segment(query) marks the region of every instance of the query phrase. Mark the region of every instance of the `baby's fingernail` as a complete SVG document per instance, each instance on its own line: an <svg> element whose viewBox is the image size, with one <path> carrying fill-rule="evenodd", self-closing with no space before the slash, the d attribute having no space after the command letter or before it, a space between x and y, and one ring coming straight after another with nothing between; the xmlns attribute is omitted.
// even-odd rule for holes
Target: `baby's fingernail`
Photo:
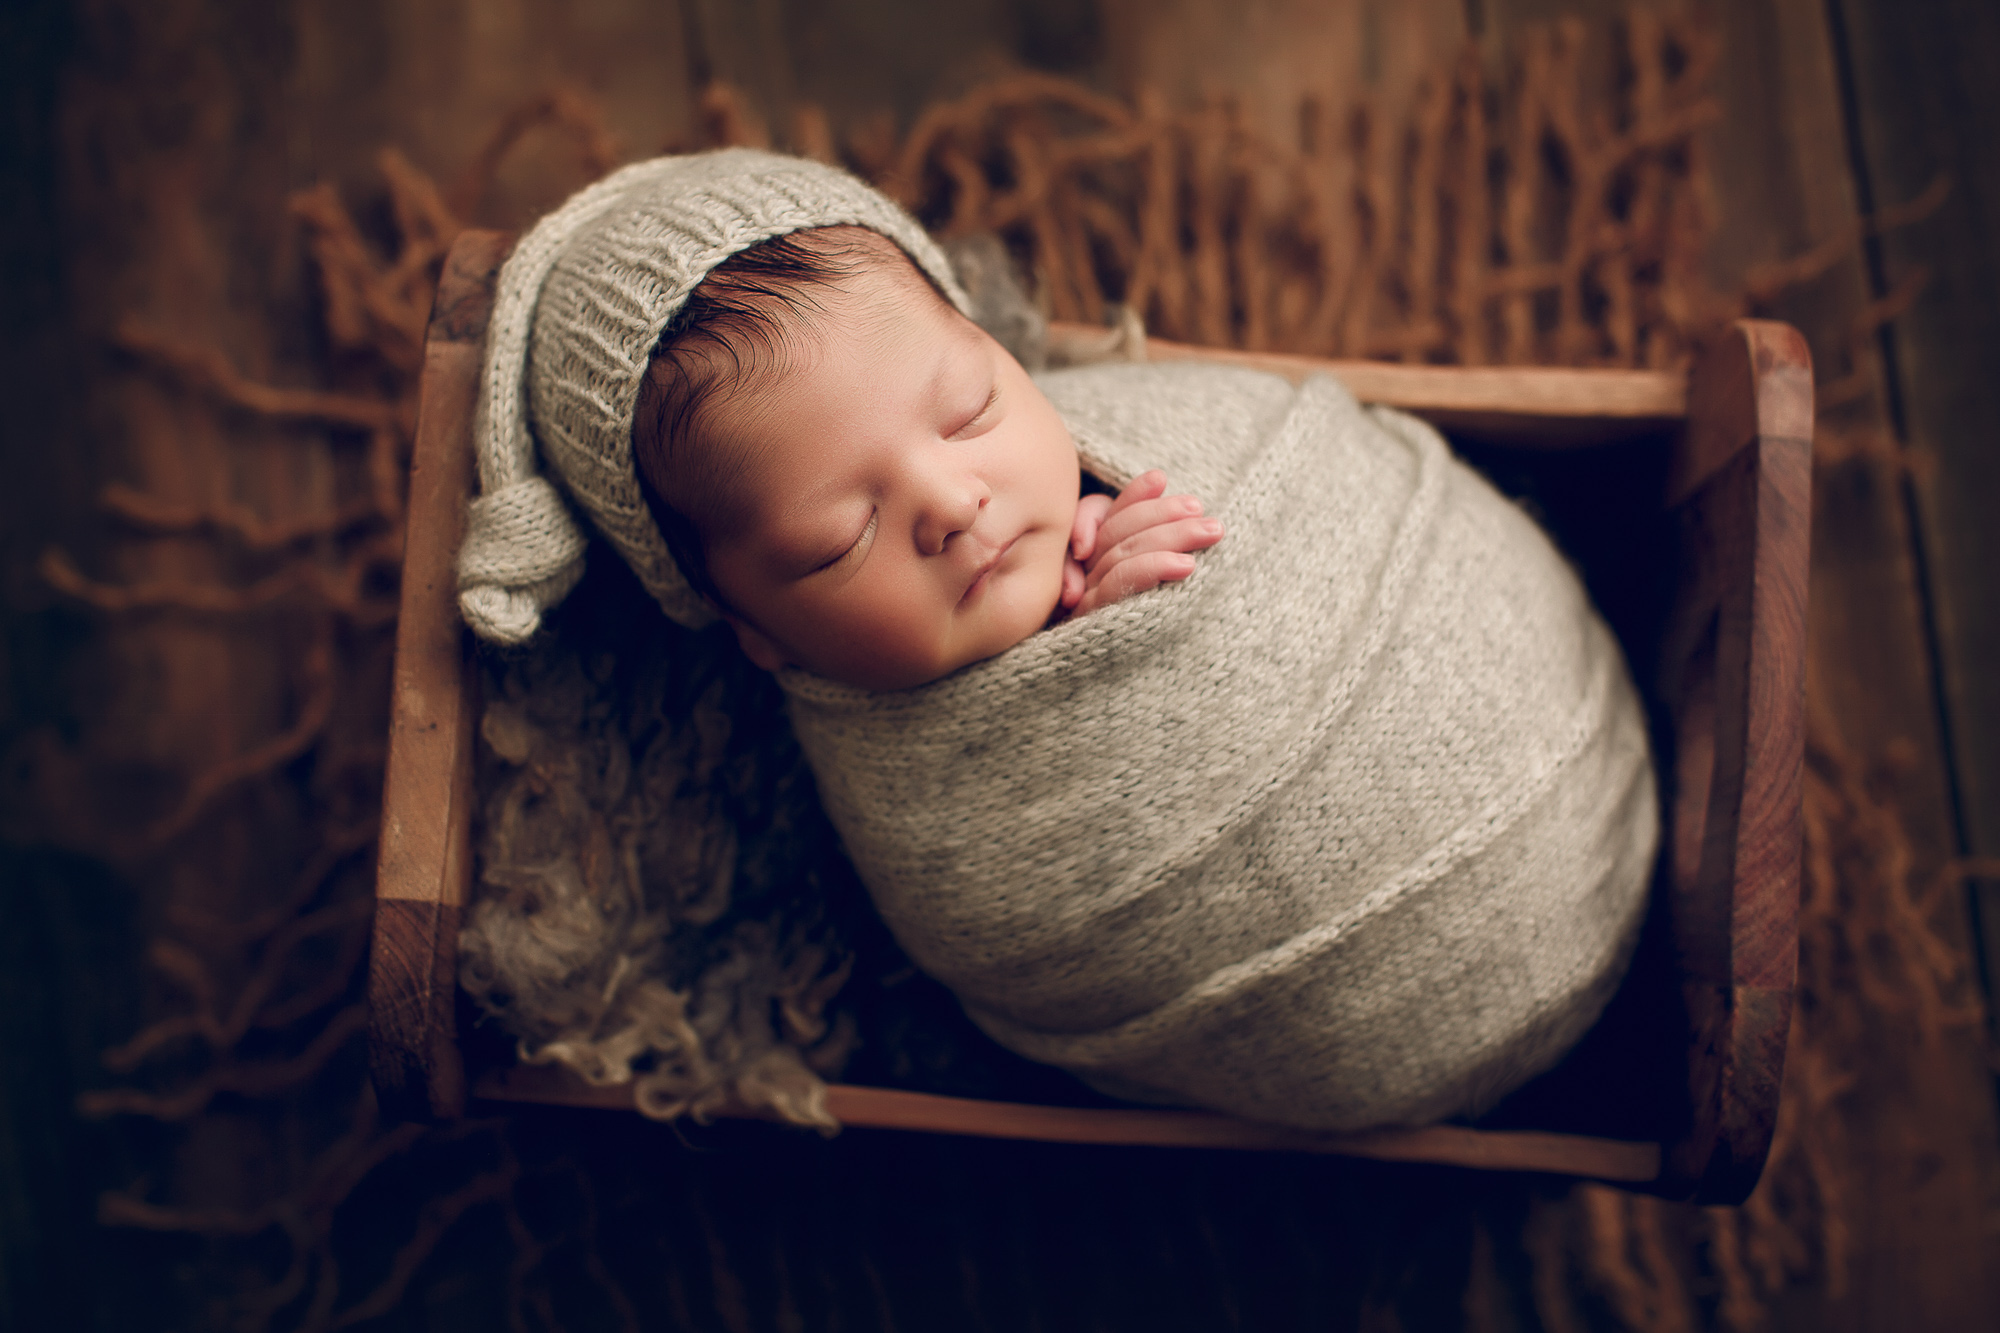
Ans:
<svg viewBox="0 0 2000 1333"><path fill-rule="evenodd" d="M1199 525L1202 532L1211 535L1220 535L1223 529L1223 525L1219 519L1211 518L1205 518Z"/></svg>

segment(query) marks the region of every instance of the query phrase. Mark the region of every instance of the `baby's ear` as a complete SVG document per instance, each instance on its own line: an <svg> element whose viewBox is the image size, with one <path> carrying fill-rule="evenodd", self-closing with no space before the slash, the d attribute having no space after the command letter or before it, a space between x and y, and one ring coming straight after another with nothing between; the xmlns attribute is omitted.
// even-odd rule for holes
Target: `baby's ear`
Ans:
<svg viewBox="0 0 2000 1333"><path fill-rule="evenodd" d="M733 630L744 653L756 666L769 672L775 672L791 663L782 649L762 631L736 615L725 612L723 617Z"/></svg>

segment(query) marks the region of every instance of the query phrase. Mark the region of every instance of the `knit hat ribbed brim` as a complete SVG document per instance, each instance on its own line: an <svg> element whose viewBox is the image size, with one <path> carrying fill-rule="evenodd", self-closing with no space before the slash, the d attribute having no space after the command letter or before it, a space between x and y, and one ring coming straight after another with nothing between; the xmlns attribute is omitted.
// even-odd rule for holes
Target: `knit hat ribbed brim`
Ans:
<svg viewBox="0 0 2000 1333"><path fill-rule="evenodd" d="M947 260L915 220L876 189L832 166L757 150L729 149L633 164L578 193L524 236L501 271L488 335L475 431L481 495L471 503L458 569L460 612L480 637L508 644L524 642L581 576L587 540L562 496L537 468L538 450L568 495L628 563L669 616L690 628L713 622L715 609L689 585L642 499L630 442L640 382L662 333L703 277L730 256L773 237L833 225L863 225L895 241L963 313L972 309Z"/></svg>

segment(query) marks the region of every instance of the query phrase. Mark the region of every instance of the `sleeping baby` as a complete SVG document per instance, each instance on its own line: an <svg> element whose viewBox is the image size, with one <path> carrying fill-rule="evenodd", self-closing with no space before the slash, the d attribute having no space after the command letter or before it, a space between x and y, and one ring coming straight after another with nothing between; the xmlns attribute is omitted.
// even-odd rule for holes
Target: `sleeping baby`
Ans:
<svg viewBox="0 0 2000 1333"><path fill-rule="evenodd" d="M1360 405L1330 378L1293 385L1252 371L1184 364L1102 366L1033 376L977 323L948 262L911 219L871 188L833 168L745 149L638 163L581 193L526 235L503 270L489 336L479 424L481 488L460 560L461 610L483 637L521 643L581 574L581 508L672 618L691 626L726 620L751 662L776 674L830 819L896 940L1001 1044L1118 1096L1332 1130L1477 1114L1561 1057L1609 1000L1636 937L1658 829L1643 718L1616 644L1548 539L1413 418Z"/></svg>

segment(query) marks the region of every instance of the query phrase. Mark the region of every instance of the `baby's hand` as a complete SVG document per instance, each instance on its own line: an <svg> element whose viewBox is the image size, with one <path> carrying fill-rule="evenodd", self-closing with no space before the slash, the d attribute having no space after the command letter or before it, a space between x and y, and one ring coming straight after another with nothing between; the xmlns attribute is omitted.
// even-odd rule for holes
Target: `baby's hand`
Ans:
<svg viewBox="0 0 2000 1333"><path fill-rule="evenodd" d="M1203 517L1200 500L1188 495L1166 496L1166 474L1153 469L1132 480L1114 499L1100 495L1085 496L1079 501L1064 569L1060 608L1070 615L1081 615L1165 583L1184 579L1195 570L1194 552L1215 545L1224 534L1220 520Z"/></svg>

